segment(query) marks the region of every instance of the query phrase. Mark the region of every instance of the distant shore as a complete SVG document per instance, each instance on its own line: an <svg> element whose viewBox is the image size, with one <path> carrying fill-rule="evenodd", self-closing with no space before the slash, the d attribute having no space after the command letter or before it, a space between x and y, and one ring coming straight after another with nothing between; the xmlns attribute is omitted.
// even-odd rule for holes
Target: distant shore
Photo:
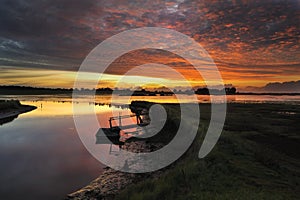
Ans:
<svg viewBox="0 0 300 200"><path fill-rule="evenodd" d="M174 91L168 90L150 90L142 89L138 90L122 89L103 88L93 89L85 89L83 88L79 89L67 88L69 89L63 88L41 88L37 87L17 86L0 86L0 95L71 95L75 92L82 95L95 95L93 94L102 95L106 95L117 94L121 96L171 96L175 94L180 94L191 95L195 94L200 95L225 95L223 94L230 95L269 95L280 96L284 95L293 96L299 96L300 92L296 91L284 92L285 91L280 92L270 91L239 91L233 87L229 88L225 88L222 90L215 89L201 88L190 90L183 90L185 91L175 89Z"/></svg>

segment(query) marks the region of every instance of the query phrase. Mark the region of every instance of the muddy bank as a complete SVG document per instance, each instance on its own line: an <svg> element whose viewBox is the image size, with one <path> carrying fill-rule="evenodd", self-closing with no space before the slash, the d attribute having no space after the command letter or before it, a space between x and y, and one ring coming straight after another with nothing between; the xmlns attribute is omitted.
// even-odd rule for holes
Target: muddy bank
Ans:
<svg viewBox="0 0 300 200"><path fill-rule="evenodd" d="M158 178L163 171L159 171L151 173L138 174L128 173L117 171L108 167L106 167L101 175L97 179L93 181L87 186L67 196L65 200L94 200L98 199L105 200L110 200L114 198L120 191L124 189L128 186L132 184L137 183L147 178ZM144 141L131 141L127 143L122 147L125 150L133 152L149 152L154 151L162 147L162 144L154 144L148 143ZM129 168L132 163L128 162Z"/></svg>

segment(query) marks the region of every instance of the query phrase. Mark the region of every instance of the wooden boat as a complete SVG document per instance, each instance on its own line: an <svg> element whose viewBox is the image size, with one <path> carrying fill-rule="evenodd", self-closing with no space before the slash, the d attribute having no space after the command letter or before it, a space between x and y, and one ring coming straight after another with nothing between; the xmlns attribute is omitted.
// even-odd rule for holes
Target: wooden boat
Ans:
<svg viewBox="0 0 300 200"><path fill-rule="evenodd" d="M143 126L147 126L149 123L148 117L148 113L144 113L142 114L138 114L126 115L114 117L110 117L109 122L110 127L108 128L100 128L96 135L96 144L111 144L120 145L124 144L124 141L120 141L121 135L120 133L122 129L125 135L129 133L131 134L134 132L127 132L123 130L127 130L132 129L136 127L137 127L137 125L141 127ZM128 118L132 118L133 117L137 118L136 119L136 124L122 125L122 119ZM119 125L117 126L113 126L111 122L115 120L119 120ZM146 116L143 119L142 116Z"/></svg>

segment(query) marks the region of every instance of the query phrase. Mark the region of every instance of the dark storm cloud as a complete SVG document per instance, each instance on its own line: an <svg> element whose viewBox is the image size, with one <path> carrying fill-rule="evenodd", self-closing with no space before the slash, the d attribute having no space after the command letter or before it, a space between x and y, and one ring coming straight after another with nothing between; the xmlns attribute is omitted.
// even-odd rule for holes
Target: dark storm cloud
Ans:
<svg viewBox="0 0 300 200"><path fill-rule="evenodd" d="M12 52L14 52L17 57L21 56L26 52L31 52L31 57L35 58L35 55L42 55L66 58L71 57L75 59L80 53L76 53L76 51L87 50L88 44L81 40L82 35L90 30L88 26L78 23L78 21L93 11L94 5L94 1L92 0L83 1L79 0L53 0L49 1L21 0L0 0L0 32L2 43L2 48L1 55ZM22 46L18 48L11 48L12 43L18 44L22 44Z"/></svg>
<svg viewBox="0 0 300 200"><path fill-rule="evenodd" d="M41 0L1 0L0 15L0 31L1 35L10 35L8 36L28 39L42 37L47 39L47 37L63 34L71 30L73 25L76 24L77 20L82 18L93 11L95 1L91 0L87 0L83 1L79 0L47 0L49 1ZM79 31L83 27L79 24L76 25Z"/></svg>

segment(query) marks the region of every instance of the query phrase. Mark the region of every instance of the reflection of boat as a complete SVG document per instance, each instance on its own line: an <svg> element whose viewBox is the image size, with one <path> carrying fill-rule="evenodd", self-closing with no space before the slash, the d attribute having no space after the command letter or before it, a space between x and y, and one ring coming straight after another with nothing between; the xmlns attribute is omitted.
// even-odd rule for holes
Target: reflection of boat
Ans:
<svg viewBox="0 0 300 200"><path fill-rule="evenodd" d="M132 134L137 131L131 131L132 129L140 127L146 126L149 124L149 120L148 113L147 112L143 113L129 115L126 115L114 117L110 117L109 122L110 127L108 128L100 128L96 135L96 144L111 144L111 143L115 144L120 145L124 144L124 141L121 141L121 136L125 135ZM122 125L122 119L126 119L127 118L135 118L136 120L136 124ZM112 125L114 120L118 120L119 124L118 126L114 126Z"/></svg>
<svg viewBox="0 0 300 200"><path fill-rule="evenodd" d="M114 128L116 129L106 128L102 128L101 130L100 128L96 135L96 144L107 144L111 143L116 144L120 144L120 129Z"/></svg>

